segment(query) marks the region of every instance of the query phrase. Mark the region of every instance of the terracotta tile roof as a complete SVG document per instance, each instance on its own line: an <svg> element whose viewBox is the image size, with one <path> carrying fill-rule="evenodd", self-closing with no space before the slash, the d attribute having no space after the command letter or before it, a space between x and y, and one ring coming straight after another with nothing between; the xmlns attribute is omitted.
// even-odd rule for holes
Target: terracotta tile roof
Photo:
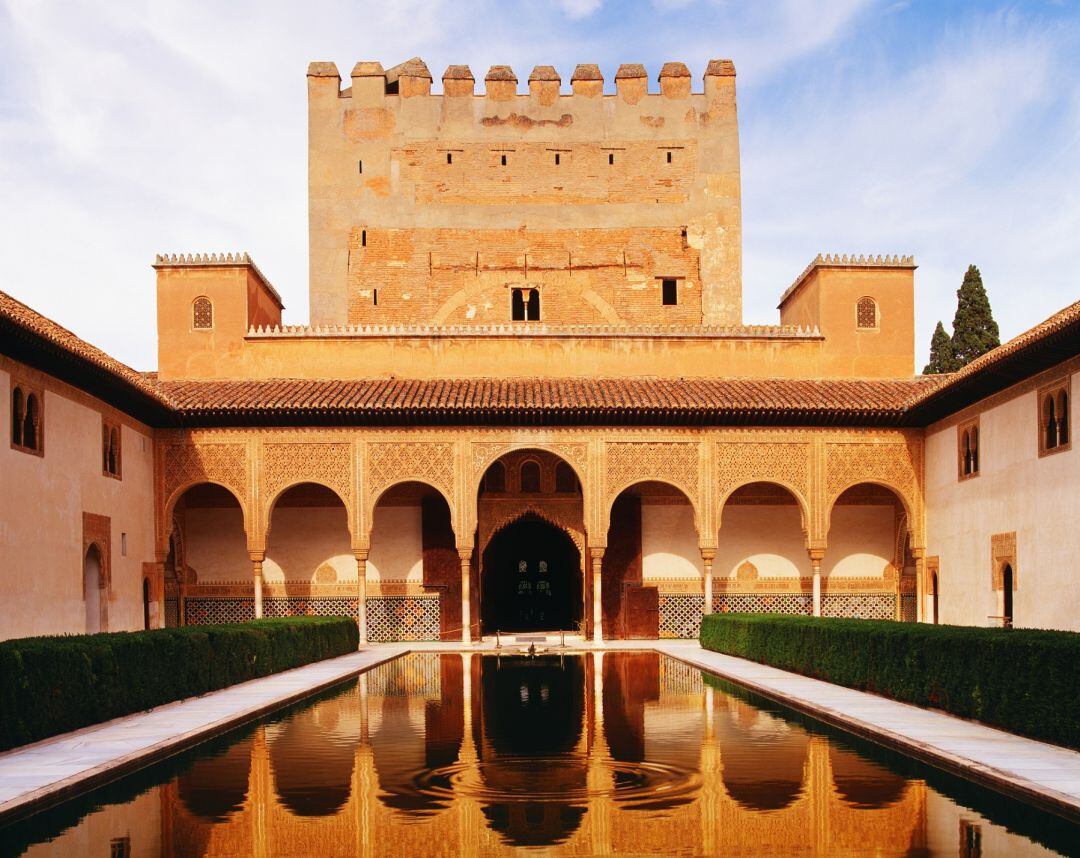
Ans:
<svg viewBox="0 0 1080 858"><path fill-rule="evenodd" d="M937 384L912 403L914 416L922 423L931 422L1059 363L1080 353L1080 301L1077 301L1024 332L973 361L955 373L929 377L937 379Z"/></svg>
<svg viewBox="0 0 1080 858"><path fill-rule="evenodd" d="M93 376L98 384L104 380L111 388L159 406L169 407L168 401L153 382L143 374L136 371L6 293L0 291L0 340L3 344L2 352L33 365L46 364L42 369L81 387L85 386L72 379L71 373ZM57 367L62 363L67 373ZM103 396L97 389L89 391Z"/></svg>
<svg viewBox="0 0 1080 858"><path fill-rule="evenodd" d="M408 421L465 424L497 422L579 424L597 423L814 424L902 424L907 405L923 391L940 383L933 379L881 380L705 379L660 379L636 377L615 379L557 379L321 380L283 379L259 381L175 381L158 383L186 422L282 417L294 421L321 420L338 423L394 423Z"/></svg>

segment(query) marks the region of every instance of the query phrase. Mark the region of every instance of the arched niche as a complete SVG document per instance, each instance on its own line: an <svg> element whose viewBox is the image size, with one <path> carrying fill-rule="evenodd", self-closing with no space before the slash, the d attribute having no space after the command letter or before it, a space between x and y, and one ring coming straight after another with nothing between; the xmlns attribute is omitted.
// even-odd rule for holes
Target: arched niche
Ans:
<svg viewBox="0 0 1080 858"><path fill-rule="evenodd" d="M275 497L269 508L263 569L264 580L269 584L300 584L317 587L356 580L356 563L353 553L347 506L337 493L324 485L312 482L302 482L286 488Z"/></svg>

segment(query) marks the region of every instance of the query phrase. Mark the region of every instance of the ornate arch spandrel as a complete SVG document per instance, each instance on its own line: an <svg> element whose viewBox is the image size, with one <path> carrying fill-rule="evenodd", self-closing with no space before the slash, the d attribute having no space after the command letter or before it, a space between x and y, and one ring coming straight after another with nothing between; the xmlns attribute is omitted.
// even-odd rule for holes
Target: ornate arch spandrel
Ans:
<svg viewBox="0 0 1080 858"><path fill-rule="evenodd" d="M497 533L527 515L533 515L566 532L584 558L585 552L585 531L584 524L573 520L571 516L565 514L565 510L551 504L544 504L542 499L529 498L506 506L485 522L478 539L477 550L483 552Z"/></svg>
<svg viewBox="0 0 1080 858"><path fill-rule="evenodd" d="M828 532L835 503L842 493L853 486L865 483L874 484L890 490L898 497L904 509L914 545L922 545L922 506L921 502L922 448L916 443L889 441L854 441L850 442L830 442L825 445L825 473L821 522L823 535Z"/></svg>
<svg viewBox="0 0 1080 858"><path fill-rule="evenodd" d="M259 533L264 536L269 533L272 510L276 502L285 491L297 485L308 483L320 485L333 491L345 506L350 534L353 528L354 516L353 470L353 448L351 442L333 441L294 441L290 442L270 442L262 444L258 464L259 495L261 502Z"/></svg>
<svg viewBox="0 0 1080 858"><path fill-rule="evenodd" d="M450 508L451 525L457 535L460 519L456 501L455 483L456 469L455 444L451 441L373 441L368 443L364 479L365 492L363 521L367 532L366 539L370 539L374 509L382 495L393 486L409 482L416 482L428 485L440 493Z"/></svg>
<svg viewBox="0 0 1080 858"><path fill-rule="evenodd" d="M737 442L716 442L714 459L715 510L713 520L719 530L724 508L731 495L740 488L755 483L767 483L779 486L791 493L800 509L804 533L809 536L812 524L810 505L810 478L812 446L809 441L736 441Z"/></svg>
<svg viewBox="0 0 1080 858"><path fill-rule="evenodd" d="M620 441L605 443L605 456L603 521L608 523L615 499L628 488L642 482L664 482L682 492L688 499L694 514L695 525L700 539L704 520L700 497L701 448L698 441Z"/></svg>
<svg viewBox="0 0 1080 858"><path fill-rule="evenodd" d="M190 487L206 483L218 485L232 493L241 507L245 530L250 536L254 522L251 513L248 486L249 457L247 444L234 442L166 442L160 446L161 465L160 494L161 513L159 520L158 542L166 551L169 532L166 523L171 522L176 503Z"/></svg>

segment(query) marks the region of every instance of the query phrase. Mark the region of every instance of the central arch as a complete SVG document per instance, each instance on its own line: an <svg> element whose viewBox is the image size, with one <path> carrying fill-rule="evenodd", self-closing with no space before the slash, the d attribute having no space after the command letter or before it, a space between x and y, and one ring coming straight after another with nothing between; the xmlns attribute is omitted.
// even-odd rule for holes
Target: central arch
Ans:
<svg viewBox="0 0 1080 858"><path fill-rule="evenodd" d="M579 630L583 616L583 582L581 554L576 544L565 531L535 514L526 513L499 530L492 538L483 552L481 618L485 633L500 631Z"/></svg>

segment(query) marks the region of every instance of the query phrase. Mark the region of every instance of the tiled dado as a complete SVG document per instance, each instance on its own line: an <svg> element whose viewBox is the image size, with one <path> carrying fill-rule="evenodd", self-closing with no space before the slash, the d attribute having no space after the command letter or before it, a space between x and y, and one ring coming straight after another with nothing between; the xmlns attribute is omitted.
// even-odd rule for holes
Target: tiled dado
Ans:
<svg viewBox="0 0 1080 858"><path fill-rule="evenodd" d="M435 641L440 639L440 614L438 593L429 595L369 596L366 601L366 615L369 640L373 642L409 641ZM356 617L358 601L355 595L351 597L263 597L264 617L282 617L311 615ZM246 621L254 618L254 598L250 595L222 597L190 597L185 600L186 622L194 625Z"/></svg>

